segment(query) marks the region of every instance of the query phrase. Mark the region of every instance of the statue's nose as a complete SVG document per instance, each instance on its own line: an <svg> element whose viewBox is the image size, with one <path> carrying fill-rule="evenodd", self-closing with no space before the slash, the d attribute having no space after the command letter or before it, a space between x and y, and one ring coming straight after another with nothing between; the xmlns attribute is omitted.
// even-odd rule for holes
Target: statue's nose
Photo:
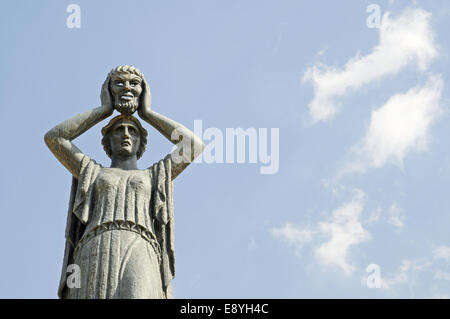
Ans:
<svg viewBox="0 0 450 319"><path fill-rule="evenodd" d="M128 128L125 128L124 133L124 137L129 139L131 136L130 136Z"/></svg>

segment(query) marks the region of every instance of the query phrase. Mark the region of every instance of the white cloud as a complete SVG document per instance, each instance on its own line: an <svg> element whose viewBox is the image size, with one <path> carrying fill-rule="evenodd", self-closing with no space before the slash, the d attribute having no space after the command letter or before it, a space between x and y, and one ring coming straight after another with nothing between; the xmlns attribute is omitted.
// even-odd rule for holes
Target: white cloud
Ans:
<svg viewBox="0 0 450 319"><path fill-rule="evenodd" d="M418 272L423 270L431 266L431 264L425 260L420 259L418 260L403 260L396 275L391 278L382 278L382 288L388 289L393 287L395 285L403 284L416 285L416 276Z"/></svg>
<svg viewBox="0 0 450 319"><path fill-rule="evenodd" d="M404 222L404 214L403 210L394 203L391 207L390 206L389 213L390 213L388 222L394 226L400 228L402 228L404 225L403 220Z"/></svg>
<svg viewBox="0 0 450 319"><path fill-rule="evenodd" d="M443 293L440 291L444 290L448 291L448 281L450 281L450 272L441 270L436 263L438 262L432 262L427 258L418 258L411 260L402 260L401 264L398 269L395 275L387 277L382 276L381 281L381 287L387 289L392 289L396 288L401 289L406 286L412 295L418 293L422 295L426 298L439 298L443 297L448 298L448 293ZM450 261L450 247L446 246L437 246L432 251L432 256L434 260L441 260ZM426 290L431 287L431 290L427 294Z"/></svg>
<svg viewBox="0 0 450 319"><path fill-rule="evenodd" d="M381 208L379 207L371 213L369 217L369 218L362 222L365 224L368 224L379 221L381 214Z"/></svg>
<svg viewBox="0 0 450 319"><path fill-rule="evenodd" d="M443 84L440 76L433 75L429 77L425 86L413 88L404 93L397 94L389 98L387 102L376 110L372 111L370 124L362 140L351 149L356 157L337 172L335 179L339 179L344 175L357 172L365 172L368 167L380 167L388 163L398 164L402 168L404 159L409 152L427 151L430 140L430 128L443 112L440 104Z"/></svg>
<svg viewBox="0 0 450 319"><path fill-rule="evenodd" d="M446 246L438 246L433 249L433 258L438 259L443 259L447 261L450 261L450 247Z"/></svg>
<svg viewBox="0 0 450 319"><path fill-rule="evenodd" d="M349 261L349 255L351 247L370 239L370 235L366 229L364 229L359 217L364 209L365 195L363 191L357 189L353 191L353 197L349 202L332 212L331 216L325 222L319 222L316 227L308 228L297 228L288 223L283 228L274 228L270 230L273 236L282 239L295 247L297 252L301 250L306 243L312 243L313 239L323 240L313 246L315 255L320 262L328 266L336 266L348 274L352 273L355 268Z"/></svg>
<svg viewBox="0 0 450 319"><path fill-rule="evenodd" d="M431 125L442 112L440 105L440 101L443 84L440 76L430 76L425 86L413 88L405 93L397 94L389 98L387 102L377 110L372 111L371 120L369 127L364 138L362 147L356 150L367 159L372 166L379 167L390 161L402 165L405 155L410 151L426 151L429 140L429 130Z"/></svg>
<svg viewBox="0 0 450 319"><path fill-rule="evenodd" d="M277 228L272 228L270 231L272 235L276 238L282 239L289 244L295 246L297 254L299 253L304 244L308 243L312 240L314 232L310 229L300 229L295 227L290 223L286 223L285 227Z"/></svg>
<svg viewBox="0 0 450 319"><path fill-rule="evenodd" d="M411 262L406 260L402 262L401 266L399 268L398 272L394 277L390 278L382 278L382 288L386 289L390 288L394 285L406 283L408 282L408 272L411 266Z"/></svg>
<svg viewBox="0 0 450 319"><path fill-rule="evenodd" d="M329 236L329 240L318 247L314 252L321 262L327 265L334 265L339 267L347 274L352 273L355 268L349 261L349 249L353 246L370 239L370 234L363 227L359 219L364 207L364 203L365 195L361 190L355 190L353 199L333 212L329 221L319 223L319 229L322 234Z"/></svg>
<svg viewBox="0 0 450 319"><path fill-rule="evenodd" d="M351 89L356 89L388 75L396 74L410 64L417 64L420 71L425 71L431 60L437 56L437 50L434 43L434 35L430 25L431 14L421 9L408 9L396 18L391 18L389 11L384 15L379 31L379 42L368 55L362 56L358 53L355 57L351 58L342 69L328 66L318 63L307 70L303 78L303 82L311 81L314 89L314 97L309 106L310 113L314 121L322 121L330 119L335 113L337 108L336 98L345 95Z"/></svg>

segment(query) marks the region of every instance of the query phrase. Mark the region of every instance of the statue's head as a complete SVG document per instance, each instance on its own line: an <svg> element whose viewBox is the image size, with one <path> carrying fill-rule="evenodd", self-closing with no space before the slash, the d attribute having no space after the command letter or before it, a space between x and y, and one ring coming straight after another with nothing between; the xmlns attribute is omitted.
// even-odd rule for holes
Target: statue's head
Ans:
<svg viewBox="0 0 450 319"><path fill-rule="evenodd" d="M112 69L109 74L110 80L109 86L112 97L113 107L123 114L133 114L137 109L139 105L140 96L143 90L143 82L144 78L142 73L136 68L132 66L124 65Z"/></svg>
<svg viewBox="0 0 450 319"><path fill-rule="evenodd" d="M105 152L110 158L117 157L127 158L136 155L137 159L141 157L145 151L147 142L147 131L142 126L137 118L131 115L120 115L111 119L109 123L102 129L102 133L103 137L102 142Z"/></svg>

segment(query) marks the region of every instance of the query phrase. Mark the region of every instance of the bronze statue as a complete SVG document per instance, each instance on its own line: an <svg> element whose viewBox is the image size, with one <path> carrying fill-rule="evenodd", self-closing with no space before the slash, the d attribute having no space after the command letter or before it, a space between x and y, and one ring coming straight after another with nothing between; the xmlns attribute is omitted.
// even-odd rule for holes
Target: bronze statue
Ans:
<svg viewBox="0 0 450 319"><path fill-rule="evenodd" d="M101 106L75 116L52 128L45 136L45 142L54 155L69 171L73 177L66 231L66 248L58 294L59 298L171 298L171 281L175 274L174 251L173 181L204 149L204 143L188 129L180 124L150 109L151 99L150 89L142 73L134 67L125 65L114 68L108 75L101 89ZM122 114L113 118L102 130L104 150L111 159L111 167L103 167L81 151L72 141L93 126L113 114L114 108ZM140 118L155 128L170 141L178 146L176 150L158 162L142 170L137 169L137 161L144 153L147 140L147 132L133 114L136 110ZM68 265L77 264L80 270L80 288L69 288L66 283Z"/></svg>

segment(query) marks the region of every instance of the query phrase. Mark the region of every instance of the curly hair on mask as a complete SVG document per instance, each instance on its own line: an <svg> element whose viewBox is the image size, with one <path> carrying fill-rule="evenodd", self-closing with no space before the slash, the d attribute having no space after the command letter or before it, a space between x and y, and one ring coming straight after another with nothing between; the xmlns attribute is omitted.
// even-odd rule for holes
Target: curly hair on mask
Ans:
<svg viewBox="0 0 450 319"><path fill-rule="evenodd" d="M105 151L107 155L111 158L112 152L110 141L110 133L115 124L121 121L125 120L129 120L136 124L137 127L140 134L140 144L136 155L138 159L142 156L146 149L148 132L145 128L143 128L139 120L135 117L131 115L125 115L121 114L111 119L109 123L101 130L103 137L101 142Z"/></svg>
<svg viewBox="0 0 450 319"><path fill-rule="evenodd" d="M134 74L138 76L142 79L144 79L144 76L140 70L133 66L126 65L122 65L114 68L109 72L108 76L110 76L110 77L116 74L121 74L125 73Z"/></svg>

